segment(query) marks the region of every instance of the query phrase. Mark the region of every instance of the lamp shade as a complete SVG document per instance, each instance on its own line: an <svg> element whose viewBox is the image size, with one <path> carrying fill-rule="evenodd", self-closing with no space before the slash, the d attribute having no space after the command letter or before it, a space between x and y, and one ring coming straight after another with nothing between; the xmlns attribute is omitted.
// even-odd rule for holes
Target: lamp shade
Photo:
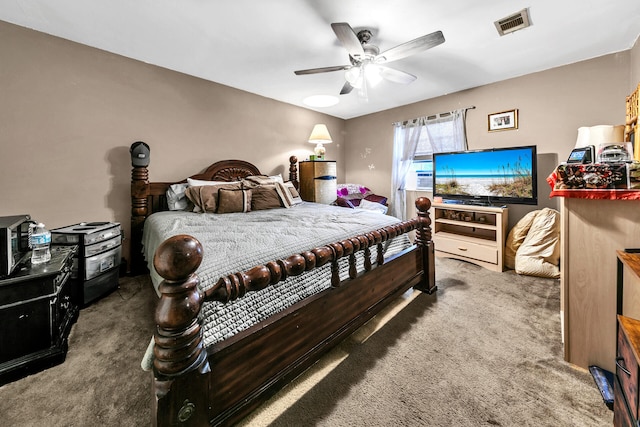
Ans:
<svg viewBox="0 0 640 427"><path fill-rule="evenodd" d="M592 145L596 148L601 144L610 144L622 141L624 140L624 125L599 125L595 126L578 128L578 134L575 148L580 148Z"/></svg>
<svg viewBox="0 0 640 427"><path fill-rule="evenodd" d="M309 137L308 142L313 143L319 143L323 144L332 142L332 140L326 125L324 124L316 124L313 129Z"/></svg>

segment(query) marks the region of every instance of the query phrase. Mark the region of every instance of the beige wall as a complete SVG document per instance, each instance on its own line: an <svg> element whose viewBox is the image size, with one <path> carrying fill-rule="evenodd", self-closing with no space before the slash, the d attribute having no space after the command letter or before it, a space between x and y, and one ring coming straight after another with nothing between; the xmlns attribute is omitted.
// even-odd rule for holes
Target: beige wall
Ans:
<svg viewBox="0 0 640 427"><path fill-rule="evenodd" d="M239 158L254 163L265 173L288 173L288 157L295 154L302 161L312 153L313 146L306 141L315 123L326 122L334 140L327 148L327 157L337 160L339 180L344 178L343 143L343 120L118 56L6 23L0 22L0 198L0 216L28 213L51 228L87 221L120 221L128 236L130 216L130 144L141 139L151 146L150 181L177 181L198 172L217 160ZM128 241L124 250L128 255Z"/></svg>
<svg viewBox="0 0 640 427"><path fill-rule="evenodd" d="M630 51L625 51L464 91L349 120L346 125L346 138L348 142L345 153L347 181L362 183L382 194L390 194L391 164L393 136L392 123L465 107L476 106L467 114L467 130L469 149L475 149L527 145L537 145L538 153L555 153L559 162L565 160L575 144L578 127L605 124L623 124L625 119L625 99L630 89ZM519 109L519 129L511 131L487 132L487 115L511 109ZM547 184L538 187L538 196L543 206L549 199L549 188ZM509 224L513 224L517 217L512 217Z"/></svg>

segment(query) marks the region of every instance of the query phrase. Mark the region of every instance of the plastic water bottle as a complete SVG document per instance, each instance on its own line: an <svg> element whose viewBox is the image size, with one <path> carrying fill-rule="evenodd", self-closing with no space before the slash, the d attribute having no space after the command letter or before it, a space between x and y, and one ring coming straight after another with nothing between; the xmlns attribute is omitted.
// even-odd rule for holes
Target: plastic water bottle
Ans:
<svg viewBox="0 0 640 427"><path fill-rule="evenodd" d="M37 224L32 224L30 232L30 245L32 250L31 261L32 264L39 264L48 262L51 258L50 248L51 240L51 233L45 227L43 223L39 223Z"/></svg>

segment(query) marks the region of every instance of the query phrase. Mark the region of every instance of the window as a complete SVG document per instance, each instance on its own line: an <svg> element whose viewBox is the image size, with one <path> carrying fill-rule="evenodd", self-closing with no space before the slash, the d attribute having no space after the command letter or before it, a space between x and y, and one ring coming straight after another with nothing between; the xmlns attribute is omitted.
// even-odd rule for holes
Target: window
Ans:
<svg viewBox="0 0 640 427"><path fill-rule="evenodd" d="M454 111L445 113L434 116L417 118L411 121L399 122L394 123L394 136L392 166L392 190L390 200L392 215L402 219L406 219L406 189L416 189L420 184L420 189L428 190L429 180L429 175L432 171L432 157L434 152L459 151L466 149L465 122L466 108Z"/></svg>

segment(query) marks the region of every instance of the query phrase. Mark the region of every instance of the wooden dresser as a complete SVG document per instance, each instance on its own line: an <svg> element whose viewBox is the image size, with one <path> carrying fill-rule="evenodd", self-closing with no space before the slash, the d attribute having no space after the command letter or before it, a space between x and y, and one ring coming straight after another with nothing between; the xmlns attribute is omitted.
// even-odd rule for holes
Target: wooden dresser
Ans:
<svg viewBox="0 0 640 427"><path fill-rule="evenodd" d="M300 195L303 200L325 204L329 204L335 201L337 197L337 185L336 176L337 170L335 161L303 161L299 163L300 183Z"/></svg>
<svg viewBox="0 0 640 427"><path fill-rule="evenodd" d="M622 315L624 308L634 301L625 301L627 296L630 292L625 293L625 287L630 291L640 289L640 253L628 251L617 251L618 266L617 277L617 347L615 363L616 367L615 373L614 396L614 426L637 426L639 418L639 400L640 348L640 320Z"/></svg>

